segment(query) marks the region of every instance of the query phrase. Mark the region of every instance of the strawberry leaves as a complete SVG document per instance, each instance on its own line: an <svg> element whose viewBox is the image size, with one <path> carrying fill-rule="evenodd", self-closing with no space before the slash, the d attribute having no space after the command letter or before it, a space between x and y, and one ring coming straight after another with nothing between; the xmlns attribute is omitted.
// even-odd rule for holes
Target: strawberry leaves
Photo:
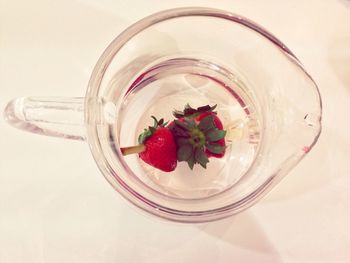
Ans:
<svg viewBox="0 0 350 263"><path fill-rule="evenodd" d="M173 111L173 115L177 118L190 117L194 118L199 115L205 112L213 112L217 105L211 106L207 105L196 108L198 109L193 108L188 104L187 103L183 111L175 110Z"/></svg>
<svg viewBox="0 0 350 263"><path fill-rule="evenodd" d="M218 154L223 153L221 152L225 150L225 146L221 146L220 144L215 143L211 143L206 146L209 151L213 153Z"/></svg>
<svg viewBox="0 0 350 263"><path fill-rule="evenodd" d="M144 129L144 131L139 135L138 139L138 143L140 144L144 144L146 140L150 138L155 132L158 127L164 127L168 124L167 123L166 121L165 123L163 118L158 121L155 116L151 116L154 121L154 125L153 126L149 126L148 129Z"/></svg>
<svg viewBox="0 0 350 263"><path fill-rule="evenodd" d="M214 154L223 154L226 147L218 143L219 140L223 140L226 134L226 131L218 129L215 124L213 115L209 115L198 121L195 119L200 115L208 112L212 112L216 107L216 105L212 107L208 105L194 109L188 103L185 107L184 111L174 111L173 114L177 119L169 125L169 127L173 134L177 145L177 159L179 162L186 161L192 170L195 164L199 164L205 169L209 160L206 150Z"/></svg>
<svg viewBox="0 0 350 263"><path fill-rule="evenodd" d="M208 131L206 135L206 139L210 142L214 142L224 138L226 134L226 131L222 130L214 129L212 129Z"/></svg>
<svg viewBox="0 0 350 263"><path fill-rule="evenodd" d="M177 153L177 157L178 161L186 161L191 157L192 153L192 147L188 144L184 144L186 145L182 145L178 148Z"/></svg>
<svg viewBox="0 0 350 263"><path fill-rule="evenodd" d="M195 152L195 158L196 162L200 164L203 168L206 168L206 164L210 161L209 160L207 156L203 150L204 149L197 148Z"/></svg>
<svg viewBox="0 0 350 263"><path fill-rule="evenodd" d="M216 128L213 117L210 115L207 116L201 120L198 126L198 128L199 128L204 131L207 131L212 129L216 129Z"/></svg>

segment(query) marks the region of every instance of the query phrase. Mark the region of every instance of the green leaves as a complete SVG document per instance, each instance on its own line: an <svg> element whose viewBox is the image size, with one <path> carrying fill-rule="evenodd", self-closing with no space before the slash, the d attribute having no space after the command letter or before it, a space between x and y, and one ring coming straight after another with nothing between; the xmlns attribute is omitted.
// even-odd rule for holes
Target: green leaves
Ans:
<svg viewBox="0 0 350 263"><path fill-rule="evenodd" d="M168 126L171 126L169 127L173 134L175 138L176 139L182 137L189 137L188 129L187 128L177 124L181 121L179 121L176 120Z"/></svg>
<svg viewBox="0 0 350 263"><path fill-rule="evenodd" d="M183 111L175 110L173 112L174 117L178 118L189 117L194 118L205 112L213 112L217 105L211 106L207 105L196 108L198 109L193 108L188 104L186 104Z"/></svg>
<svg viewBox="0 0 350 263"><path fill-rule="evenodd" d="M210 142L218 141L219 140L224 138L226 134L226 131L222 130L214 129L211 130L210 129L206 135L207 140Z"/></svg>
<svg viewBox="0 0 350 263"><path fill-rule="evenodd" d="M199 163L202 167L206 168L206 164L210 161L209 160L206 154L205 155L204 147L198 148L193 148L190 144L186 144L179 147L177 153L177 160L181 162L182 161L186 161L191 169L193 169L194 165L194 164Z"/></svg>
<svg viewBox="0 0 350 263"><path fill-rule="evenodd" d="M213 110L216 106L213 107L207 106L200 107L196 109L192 108L187 104L183 113L183 114L176 111L181 117L170 124L169 126L175 138L177 145L177 159L179 162L186 161L191 170L195 166L193 165L198 164L205 168L206 168L209 161L206 151L217 154L222 154L225 149L225 147L216 142L225 138L226 131L218 129L215 124L213 114L210 114L199 121L195 117L198 112L204 111L204 112ZM187 114L189 116L182 117Z"/></svg>
<svg viewBox="0 0 350 263"><path fill-rule="evenodd" d="M222 153L225 149L225 146L222 146L218 144L214 143L209 143L211 144L207 144L206 147L209 151L213 153L218 154Z"/></svg>
<svg viewBox="0 0 350 263"><path fill-rule="evenodd" d="M185 130L189 131L190 129L189 124L187 122L183 122L178 120L176 120L174 121L177 126Z"/></svg>
<svg viewBox="0 0 350 263"><path fill-rule="evenodd" d="M140 144L144 144L145 141L152 136L158 127L164 127L168 124L167 123L166 121L165 123L163 118L158 121L155 116L151 116L151 117L154 121L154 122L153 126L149 126L148 129L144 129L144 130L138 137L138 143Z"/></svg>
<svg viewBox="0 0 350 263"><path fill-rule="evenodd" d="M210 161L209 160L206 154L205 153L203 148L198 148L197 150L196 148L195 154L195 158L196 162L200 164L203 168L206 168L206 164Z"/></svg>
<svg viewBox="0 0 350 263"><path fill-rule="evenodd" d="M190 144L184 144L179 147L177 151L177 157L178 161L186 161L190 158L193 153L193 150Z"/></svg>
<svg viewBox="0 0 350 263"><path fill-rule="evenodd" d="M202 130L203 131L207 131L213 129L217 129L215 125L213 117L211 115L207 115L209 116L204 117L200 122L198 126L198 128Z"/></svg>
<svg viewBox="0 0 350 263"><path fill-rule="evenodd" d="M190 140L194 138L177 137L179 138L176 138L177 148L178 146L177 155L177 159L179 162L184 161L186 161L191 169L193 169L194 165L194 164L198 163L199 164L206 169L206 165L209 161L205 153L205 149L204 146L200 147L195 147L195 145Z"/></svg>
<svg viewBox="0 0 350 263"><path fill-rule="evenodd" d="M144 144L145 141L153 134L151 130L149 129L144 129L144 131L139 135L138 139L138 143L140 144Z"/></svg>
<svg viewBox="0 0 350 263"><path fill-rule="evenodd" d="M187 161L190 169L193 170L194 164L196 163L193 155L191 155L189 159Z"/></svg>
<svg viewBox="0 0 350 263"><path fill-rule="evenodd" d="M204 106L202 106L197 108L197 112L202 112L200 113L209 112L213 112L213 110L218 106L216 105L212 106L206 105Z"/></svg>
<svg viewBox="0 0 350 263"><path fill-rule="evenodd" d="M177 118L179 118L184 117L184 113L183 112L178 110L174 110L173 112L173 116Z"/></svg>

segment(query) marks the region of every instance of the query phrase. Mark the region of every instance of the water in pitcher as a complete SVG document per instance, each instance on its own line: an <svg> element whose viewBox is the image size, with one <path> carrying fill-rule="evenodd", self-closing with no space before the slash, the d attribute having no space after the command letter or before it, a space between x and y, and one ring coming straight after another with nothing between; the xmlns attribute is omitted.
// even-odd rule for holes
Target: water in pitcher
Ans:
<svg viewBox="0 0 350 263"><path fill-rule="evenodd" d="M227 133L225 138L227 147L226 152L223 158L215 158L211 157L206 170L197 164L192 171L186 162L179 162L175 171L169 173L163 172L145 163L136 155L124 157L129 166L137 177L149 187L169 197L185 199L198 199L212 196L228 189L240 180L250 167L256 157L261 139L261 117L247 86L237 75L217 64L200 59L190 58L173 58L159 62L140 74L136 81L131 86L130 91L124 101L123 123L120 141L127 145L135 145L139 134L147 127L153 124L152 116L170 121L174 119L171 112L175 109L181 110L188 103L194 108L205 105L217 105L216 111Z"/></svg>

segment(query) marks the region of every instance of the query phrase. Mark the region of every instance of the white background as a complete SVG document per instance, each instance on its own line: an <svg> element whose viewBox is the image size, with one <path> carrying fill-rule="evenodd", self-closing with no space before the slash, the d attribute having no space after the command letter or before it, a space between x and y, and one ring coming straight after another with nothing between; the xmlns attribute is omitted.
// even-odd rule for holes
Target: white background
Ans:
<svg viewBox="0 0 350 263"><path fill-rule="evenodd" d="M34 135L11 128L0 119L0 263L54 263L179 262L221 263L232 262L350 262L350 7L350 0L296 0L290 1L268 0L263 1L187 0L180 1L148 0L141 1L131 0L75 0L48 1L40 0L23 1L15 0L0 0L0 105L1 111L10 99L20 96L83 96L92 69L99 56L112 39L130 24L145 16L162 9L183 6L208 6L226 9L250 18L267 28L284 42L300 59L319 85L324 104L323 133L316 147L270 194L254 207L239 215L219 222L197 225L186 225L162 221L139 212L117 195L99 172L85 143Z"/></svg>

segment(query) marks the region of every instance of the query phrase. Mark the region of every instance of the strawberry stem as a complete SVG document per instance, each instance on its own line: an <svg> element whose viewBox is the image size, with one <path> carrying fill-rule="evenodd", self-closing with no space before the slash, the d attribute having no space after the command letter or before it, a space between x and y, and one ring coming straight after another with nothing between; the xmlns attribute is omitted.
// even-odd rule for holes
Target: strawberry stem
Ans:
<svg viewBox="0 0 350 263"><path fill-rule="evenodd" d="M127 147L124 147L120 148L121 151L124 156L131 154L141 153L141 152L145 151L146 148L144 144L141 144L139 145Z"/></svg>

